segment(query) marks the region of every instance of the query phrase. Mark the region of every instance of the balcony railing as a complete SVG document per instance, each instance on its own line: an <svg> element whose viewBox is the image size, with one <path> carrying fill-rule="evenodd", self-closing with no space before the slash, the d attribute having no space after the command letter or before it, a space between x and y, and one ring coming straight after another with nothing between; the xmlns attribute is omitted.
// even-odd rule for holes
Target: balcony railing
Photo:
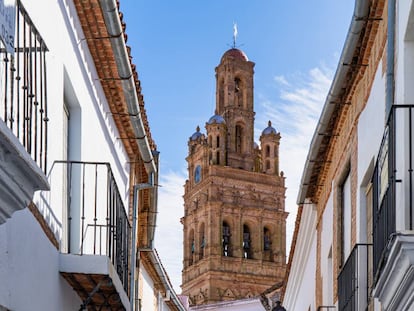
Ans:
<svg viewBox="0 0 414 311"><path fill-rule="evenodd" d="M370 262L372 246L371 244L356 244L341 271L338 278L338 310L343 311L352 311L365 310L368 304L370 282L372 281L371 275Z"/></svg>
<svg viewBox="0 0 414 311"><path fill-rule="evenodd" d="M375 216L373 226L373 268L376 274L379 273L380 268L382 263L384 259L384 252L386 248L390 235L395 232L395 208L393 191L392 187L388 187L384 195L381 205L377 206L375 201L376 199L374 194L374 204ZM379 207L376 210L375 206Z"/></svg>
<svg viewBox="0 0 414 311"><path fill-rule="evenodd" d="M51 186L51 197L48 201L53 201L49 205L62 205L62 219L63 233L61 249L63 253L82 255L99 255L108 256L116 270L126 292L129 293L129 261L131 228L121 196L109 163L65 161L54 161L49 178Z"/></svg>
<svg viewBox="0 0 414 311"><path fill-rule="evenodd" d="M23 7L17 0L16 29L14 45L15 54L7 53L4 43L0 42L0 116L13 133L19 140L33 159L46 174L47 169L46 165L47 161L47 132L48 122L46 64L46 53L48 50L42 38Z"/></svg>
<svg viewBox="0 0 414 311"><path fill-rule="evenodd" d="M407 230L413 230L414 210L413 181L414 133L414 105L394 105L391 111L378 158L373 178L373 264L376 282L386 261L387 253L387 246L391 237L396 231L396 216L397 218L396 201L401 207L401 215L400 219L404 218L403 225L400 229ZM397 198L396 185L403 185L403 191L399 191Z"/></svg>

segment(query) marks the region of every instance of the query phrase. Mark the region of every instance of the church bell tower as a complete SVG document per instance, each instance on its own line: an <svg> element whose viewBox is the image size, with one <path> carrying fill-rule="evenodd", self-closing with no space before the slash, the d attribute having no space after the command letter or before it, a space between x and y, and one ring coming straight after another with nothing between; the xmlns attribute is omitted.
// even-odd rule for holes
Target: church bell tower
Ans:
<svg viewBox="0 0 414 311"><path fill-rule="evenodd" d="M224 53L219 64L216 68L216 112L205 125L205 135L198 126L196 132L189 138L187 162L189 175L185 184L183 225L184 229L184 266L182 276L182 293L188 296L191 305L199 305L258 296L274 284L282 281L286 267L286 245L285 178L279 168L279 151L280 133L275 130L270 122L260 135L260 146L254 142L254 126L253 83L254 65L240 49L232 48Z"/></svg>

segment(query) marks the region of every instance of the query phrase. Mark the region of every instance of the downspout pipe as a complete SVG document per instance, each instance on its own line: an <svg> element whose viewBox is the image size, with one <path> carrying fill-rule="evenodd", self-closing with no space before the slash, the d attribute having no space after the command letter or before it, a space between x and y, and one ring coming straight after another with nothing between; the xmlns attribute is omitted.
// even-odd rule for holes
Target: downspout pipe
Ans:
<svg viewBox="0 0 414 311"><path fill-rule="evenodd" d="M395 24L396 4L395 0L388 0L388 13L387 36L387 57L386 80L386 112L387 120L391 112L394 103L395 81L394 76L395 54Z"/></svg>
<svg viewBox="0 0 414 311"><path fill-rule="evenodd" d="M348 73L351 68L352 61L359 39L361 33L369 13L369 8L370 0L355 0L355 4L353 16L347 35L337 69L329 91L318 123L312 139L308 155L306 160L303 174L301 180L301 185L297 199L297 205L303 204L307 194L309 182L311 177L314 165L313 161L317 158L323 137L321 134L326 134L329 122L336 108L334 103L338 102L341 98L344 86L346 85L346 78Z"/></svg>
<svg viewBox="0 0 414 311"><path fill-rule="evenodd" d="M138 197L138 185L133 186L133 222L132 227L131 250L131 265L130 288L130 294L129 294L131 310L134 311L135 309L135 272L137 268L136 259L136 249L137 229Z"/></svg>
<svg viewBox="0 0 414 311"><path fill-rule="evenodd" d="M139 269L137 266L137 237L138 215L138 201L139 191L146 189L152 189L157 187L153 184L149 183L142 184L138 184L133 187L133 216L132 233L132 237L131 241L132 245L131 250L131 266L130 289L130 296L129 294L130 300L131 310L135 310L135 271Z"/></svg>
<svg viewBox="0 0 414 311"><path fill-rule="evenodd" d="M155 231L157 219L158 209L158 186L159 180L158 182L159 174L157 173L153 174L153 178L150 182L153 186L150 191L150 209L149 220L150 228L148 228L148 233L147 237L149 245L147 246L153 248L155 236ZM159 169L160 152L154 150L153 153L154 162L158 173Z"/></svg>
<svg viewBox="0 0 414 311"><path fill-rule="evenodd" d="M108 33L110 37L112 48L114 52L115 59L117 66L119 78L122 84L123 90L135 136L137 140L140 153L145 165L148 174L150 175L156 172L156 164L155 164L146 134L139 108L139 103L133 74L126 46L124 39L122 27L116 2L116 0L100 0L100 2Z"/></svg>

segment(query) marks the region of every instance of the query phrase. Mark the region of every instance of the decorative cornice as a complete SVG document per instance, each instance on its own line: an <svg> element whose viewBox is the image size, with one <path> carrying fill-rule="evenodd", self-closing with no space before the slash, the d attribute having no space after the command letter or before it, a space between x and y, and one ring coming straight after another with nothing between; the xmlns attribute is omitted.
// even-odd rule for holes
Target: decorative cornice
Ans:
<svg viewBox="0 0 414 311"><path fill-rule="evenodd" d="M409 310L414 297L414 234L411 230L410 232L398 233L394 236L396 237L389 242L389 251L386 262L373 292L373 296L378 298L380 301L384 310L392 311L405 310Z"/></svg>

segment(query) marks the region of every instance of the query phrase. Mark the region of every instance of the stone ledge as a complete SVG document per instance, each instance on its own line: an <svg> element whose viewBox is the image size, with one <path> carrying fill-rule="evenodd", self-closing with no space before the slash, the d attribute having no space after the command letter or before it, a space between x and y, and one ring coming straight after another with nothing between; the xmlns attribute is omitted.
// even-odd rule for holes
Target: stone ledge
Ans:
<svg viewBox="0 0 414 311"><path fill-rule="evenodd" d="M36 190L49 190L49 185L46 176L26 151L17 138L10 130L2 120L0 120L0 225L6 221L13 213L26 207L31 201Z"/></svg>
<svg viewBox="0 0 414 311"><path fill-rule="evenodd" d="M392 311L405 310L411 310L412 305L411 304L414 297L414 231L405 231L397 234L388 247L390 249L386 263L375 287L373 295L379 299L384 310Z"/></svg>

